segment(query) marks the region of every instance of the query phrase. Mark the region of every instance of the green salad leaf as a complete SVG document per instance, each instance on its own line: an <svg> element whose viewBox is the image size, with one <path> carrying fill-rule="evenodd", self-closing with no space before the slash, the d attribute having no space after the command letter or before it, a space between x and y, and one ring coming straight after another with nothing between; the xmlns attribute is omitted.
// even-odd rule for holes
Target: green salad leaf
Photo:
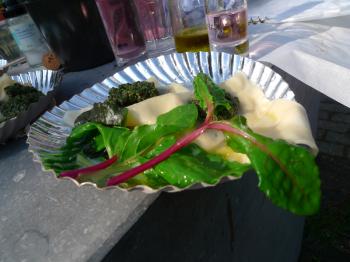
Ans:
<svg viewBox="0 0 350 262"><path fill-rule="evenodd" d="M138 126L132 131L125 144L123 151L120 155L120 161L123 161L146 149L150 147L163 137L172 134L176 135L180 135L194 127L196 123L198 115L197 109L194 104L187 104L178 107L164 114L159 116L155 125L146 125Z"/></svg>
<svg viewBox="0 0 350 262"><path fill-rule="evenodd" d="M75 134L72 133L67 139L65 145L58 150L54 152L46 152L44 151L40 153L41 160L45 168L54 170L56 174L60 174L61 172L95 164L99 161L102 161L106 159L103 155L103 150L99 150L100 152L97 151L95 145L95 139L98 134L96 128L92 126L88 125L84 128L80 127ZM95 154L98 152L99 154Z"/></svg>
<svg viewBox="0 0 350 262"><path fill-rule="evenodd" d="M233 99L221 88L214 83L209 76L203 73L199 73L194 79L193 84L194 88L194 92L195 98L199 105L202 110L207 111L208 109L208 105L213 105L214 109L214 115L218 120L229 119L233 117L237 113L238 109L238 99Z"/></svg>
<svg viewBox="0 0 350 262"><path fill-rule="evenodd" d="M102 124L89 122L78 126L73 129L64 146L56 154L42 154L43 163L47 168L55 170L58 175L63 171L74 169L79 167L78 162L79 159L90 159L91 164L95 163L99 160L104 160L108 157L110 158L116 154L121 162L126 160L141 152L154 144L163 137L172 134L180 135L186 131L194 127L196 123L198 115L196 106L193 104L188 104L178 107L158 117L156 125L147 125L139 126L131 130L124 127L109 127ZM105 158L91 157L97 155L101 157L104 149L106 150ZM85 151L88 146L89 154Z"/></svg>
<svg viewBox="0 0 350 262"><path fill-rule="evenodd" d="M220 156L216 154L208 153L195 144L191 144L186 146L179 151L170 156L167 160L162 162L153 168L168 182L168 183L177 187L182 188L192 185L192 184L201 182L212 185L217 183L223 177L227 176L240 177L250 168L250 164L243 164L236 162L232 162L224 159Z"/></svg>
<svg viewBox="0 0 350 262"><path fill-rule="evenodd" d="M306 149L302 147L290 144L282 140L275 140L255 133L247 127L245 118L240 116L231 120L232 126L243 131L251 137L254 138L254 142L244 137L235 135L227 134L227 143L233 150L247 155L251 162L251 164L258 176L259 180L259 187L267 196L274 203L297 214L312 214L318 210L320 205L320 186L319 171L313 155Z"/></svg>
<svg viewBox="0 0 350 262"><path fill-rule="evenodd" d="M195 144L191 144L170 156L167 160L162 162L153 168L151 168L120 184L122 188L130 188L137 185L145 185L155 189L168 185L172 185L180 188L184 188L193 184L201 182L212 185L217 183L223 177L228 176L241 177L247 170L251 168L249 164L243 164L236 162L230 162L215 154L208 153ZM106 186L108 179L145 162L149 160L174 144L176 141L176 136L167 136L162 139L150 152L145 155L137 155L130 161L119 162L103 170L91 173L87 175L81 175L77 180L81 182L91 181L102 187Z"/></svg>

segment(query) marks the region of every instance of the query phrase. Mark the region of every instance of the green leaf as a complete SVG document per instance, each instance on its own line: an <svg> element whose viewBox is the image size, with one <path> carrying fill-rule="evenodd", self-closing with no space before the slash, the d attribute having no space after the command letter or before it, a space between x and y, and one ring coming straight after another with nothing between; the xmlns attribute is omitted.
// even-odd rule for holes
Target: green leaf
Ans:
<svg viewBox="0 0 350 262"><path fill-rule="evenodd" d="M160 131L163 135L175 132L181 132L186 131L186 129L192 128L196 123L198 116L198 110L194 104L187 104L185 105L179 106L168 112L162 115L157 118L157 131Z"/></svg>
<svg viewBox="0 0 350 262"><path fill-rule="evenodd" d="M106 127L100 124L96 124L96 128L100 131L99 132L103 138L99 140L95 139L98 147L99 148L105 147L107 151L109 158L110 158L115 155L119 156L122 152L123 147L124 145L131 133L129 129L122 127L113 127L115 128Z"/></svg>
<svg viewBox="0 0 350 262"><path fill-rule="evenodd" d="M319 171L313 155L309 151L302 147L290 144L282 140L274 140L255 133L248 128L244 117L236 117L231 121L233 126L247 133L254 140L244 138L236 135L227 135L227 144L234 150L245 154L249 157L251 164L255 170L259 178L259 187L268 197L276 205L289 210L296 214L303 215L309 215L318 211L320 204L320 186Z"/></svg>
<svg viewBox="0 0 350 262"><path fill-rule="evenodd" d="M172 145L176 140L175 136L168 136L170 137L165 137L160 140L156 147L155 147L147 153L146 157L142 156L136 156L130 161L124 161L103 170L78 177L78 182L92 182L96 184L100 187L105 187L108 179L113 176L143 163L146 161ZM169 184L160 176L159 172L153 169L150 169L145 172L129 180L125 183L119 185L124 188L128 188L133 187L137 185L146 185L154 189L156 189Z"/></svg>
<svg viewBox="0 0 350 262"><path fill-rule="evenodd" d="M239 162L232 162L225 160L220 156L206 152L195 144L190 144L171 156L171 157L157 165L154 169L159 172L160 176L170 184L182 188L186 187L195 183L201 182L212 185L218 183L221 178L227 176L241 177L250 167L250 165L238 163Z"/></svg>
<svg viewBox="0 0 350 262"><path fill-rule="evenodd" d="M154 125L144 125L142 126L137 126L130 134L122 147L123 148L122 152L120 156L120 160L123 161L134 156L139 152L154 144L159 138L159 134L156 130L156 126Z"/></svg>
<svg viewBox="0 0 350 262"><path fill-rule="evenodd" d="M88 126L84 127L80 126L76 131L76 133L72 134L67 140L65 145L58 150L54 152L41 152L40 156L44 166L47 169L53 169L57 175L63 171L75 169L80 167L77 161L77 156L82 153L87 146L91 145L94 141L94 137L98 134L93 126ZM85 157L86 161L85 162L89 161L91 166L96 163L94 159L90 159Z"/></svg>
<svg viewBox="0 0 350 262"><path fill-rule="evenodd" d="M57 175L64 171L85 167L87 166L80 166L77 160L78 155L84 159L90 159L84 150L88 147L90 153L94 156L102 150L106 150L109 158L117 154L120 162L133 158L145 150L155 145L157 141L170 134L180 135L187 130L193 128L196 123L198 114L195 104L186 104L178 107L164 114L159 116L155 125L149 125L139 126L132 130L122 127L110 127L97 123L93 123L89 122L78 126L73 129L64 146L56 153L43 153L42 158L46 167L55 171ZM92 165L96 163L96 159L90 158ZM103 161L105 159L97 158Z"/></svg>
<svg viewBox="0 0 350 262"><path fill-rule="evenodd" d="M202 110L207 111L208 104L213 104L214 108L214 114L217 119L229 119L233 117L237 113L238 105L238 100L232 100L228 94L226 94L225 90L216 85L210 78L209 76L203 73L199 73L194 79L194 94L197 101L199 105Z"/></svg>
<svg viewBox="0 0 350 262"><path fill-rule="evenodd" d="M125 147L121 156L121 161L125 160L150 147L163 137L172 134L182 134L186 131L194 127L198 116L198 112L196 107L193 103L179 106L168 112L159 116L155 125L147 125L139 126L134 129L126 142Z"/></svg>
<svg viewBox="0 0 350 262"><path fill-rule="evenodd" d="M149 187L155 189L168 185L176 186L182 188L201 182L213 185L219 182L222 177L227 176L241 177L250 167L250 165L227 161L218 155L208 153L195 144L190 144L163 162L152 168L119 185L124 188L130 188L139 185L144 185ZM80 183L88 181L93 182L102 187L106 186L106 181L113 176L117 175L150 159L167 149L176 142L176 136L169 136L163 138L155 147L144 156L138 156L131 162L122 162L103 170L86 175L81 176L79 179Z"/></svg>
<svg viewBox="0 0 350 262"><path fill-rule="evenodd" d="M98 123L93 123L89 122L78 126L73 129L70 135L67 140L67 145L74 143L83 137L94 134L94 142L95 140L97 150L102 148L106 149L109 157L120 154L123 147L127 139L131 132L129 129L122 127L108 127Z"/></svg>

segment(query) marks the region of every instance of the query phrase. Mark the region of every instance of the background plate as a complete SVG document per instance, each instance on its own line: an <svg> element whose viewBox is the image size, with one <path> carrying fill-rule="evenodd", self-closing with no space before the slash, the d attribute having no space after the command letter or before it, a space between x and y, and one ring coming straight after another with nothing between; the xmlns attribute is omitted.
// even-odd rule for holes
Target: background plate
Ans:
<svg viewBox="0 0 350 262"><path fill-rule="evenodd" d="M32 71L15 75L10 75L11 78L19 83L24 84L29 84L44 94L37 102L33 103L29 106L28 110L21 113L16 117L6 121L0 123L0 143L4 143L8 139L15 136L18 132L20 130L24 128L31 123L43 112L48 109L49 105L53 105L54 99L54 91L61 81L62 75L61 71L41 70Z"/></svg>
<svg viewBox="0 0 350 262"><path fill-rule="evenodd" d="M34 161L41 163L40 156L43 152L48 153L54 153L58 152L60 147L65 144L66 137L70 134L72 128L63 121L63 117L66 111L80 109L92 105L97 102L102 102L107 98L109 90L116 87L120 84L146 80L151 77L157 78L160 83L164 85L174 82L183 84L190 89L192 89L192 80L200 71L210 75L216 83L220 83L231 77L235 72L240 71L244 72L250 80L257 84L263 91L270 100L282 98L290 100L294 100L294 94L282 77L266 66L260 63L247 58L225 53L208 52L199 52L197 53L175 53L148 59L130 66L99 83L95 84L78 95L73 96L70 100L65 102L42 115L31 127L28 136L29 151L33 153ZM146 186L136 186L126 191L139 190L149 193L161 190L171 192L183 190L173 186L167 186L161 189L154 190ZM202 183L198 183L187 187L193 189L208 186L214 186ZM234 177L224 177L220 182L235 179ZM60 178L73 180L78 185L91 184L93 183L85 183L79 184L77 181L70 178ZM45 170L42 164L43 171L54 172L50 170ZM120 188L118 187L110 187L107 189L114 188Z"/></svg>

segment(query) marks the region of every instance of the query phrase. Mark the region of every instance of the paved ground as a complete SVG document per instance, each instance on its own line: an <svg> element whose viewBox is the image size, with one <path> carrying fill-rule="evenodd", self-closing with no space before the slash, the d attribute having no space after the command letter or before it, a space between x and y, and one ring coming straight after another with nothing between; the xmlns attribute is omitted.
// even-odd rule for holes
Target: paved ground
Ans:
<svg viewBox="0 0 350 262"><path fill-rule="evenodd" d="M350 108L347 108L336 102L327 98L323 98L321 103L319 115L317 141L320 149L320 153L317 160L319 165L322 183L322 191L323 195L320 213L307 219L304 234L304 238L302 250L300 258L300 262L316 261L350 261L350 160Z"/></svg>

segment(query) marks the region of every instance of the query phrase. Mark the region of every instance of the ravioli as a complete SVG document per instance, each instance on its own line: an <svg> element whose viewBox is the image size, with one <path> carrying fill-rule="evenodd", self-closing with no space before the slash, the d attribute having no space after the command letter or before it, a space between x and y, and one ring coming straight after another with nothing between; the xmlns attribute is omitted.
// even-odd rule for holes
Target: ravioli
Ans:
<svg viewBox="0 0 350 262"><path fill-rule="evenodd" d="M268 100L264 95L261 89L252 83L244 74L239 72L237 73L231 78L227 80L220 85L223 88L232 96L237 96L240 101L240 106L241 114L246 117L248 126L255 132L274 139L282 139L294 144L301 144L309 146L315 156L318 152L318 148L312 135L307 114L303 106L297 102L284 99Z"/></svg>

